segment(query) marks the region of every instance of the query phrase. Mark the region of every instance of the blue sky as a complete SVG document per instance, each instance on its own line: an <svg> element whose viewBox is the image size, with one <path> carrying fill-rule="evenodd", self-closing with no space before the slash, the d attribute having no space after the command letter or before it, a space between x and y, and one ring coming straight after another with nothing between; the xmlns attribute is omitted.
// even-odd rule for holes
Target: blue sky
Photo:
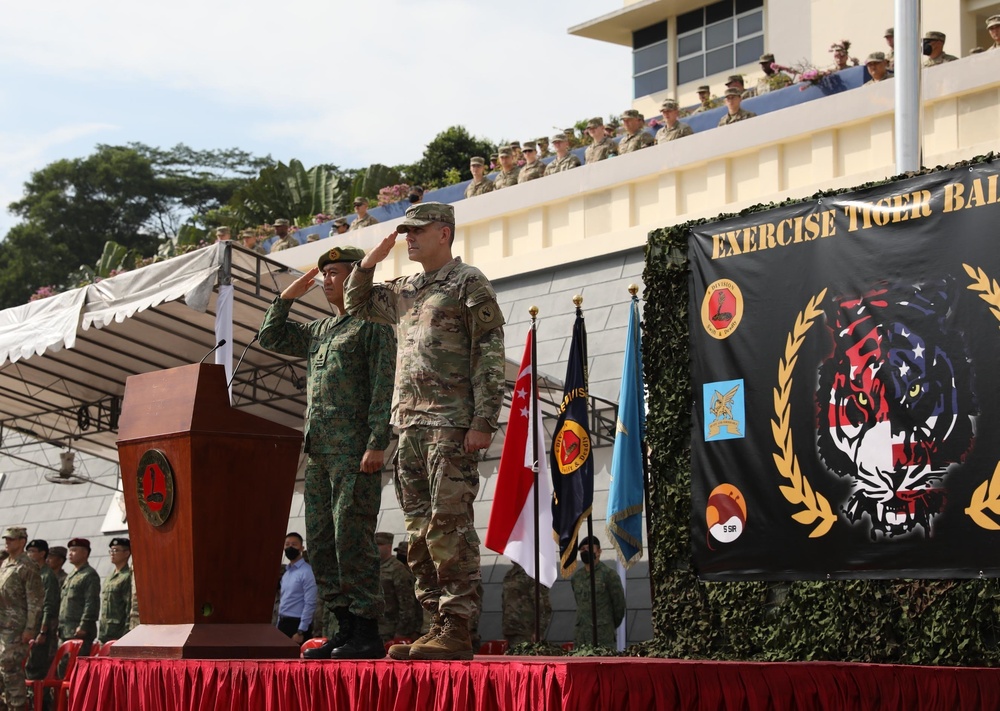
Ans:
<svg viewBox="0 0 1000 711"><path fill-rule="evenodd" d="M345 167L413 162L439 130L459 123L478 136L492 140L536 138L591 115L608 116L631 106L630 49L567 35L566 28L622 7L622 0L506 0L382 0L378 2L223 0L173 0L169 3L139 3L110 0L89 3L43 0L33 3L4 3L0 32L0 237L17 221L5 208L20 196L30 173L57 159L89 155L97 143L120 144L136 141L167 148L182 142L199 149L236 147L285 161L296 157L308 166L327 161Z"/></svg>

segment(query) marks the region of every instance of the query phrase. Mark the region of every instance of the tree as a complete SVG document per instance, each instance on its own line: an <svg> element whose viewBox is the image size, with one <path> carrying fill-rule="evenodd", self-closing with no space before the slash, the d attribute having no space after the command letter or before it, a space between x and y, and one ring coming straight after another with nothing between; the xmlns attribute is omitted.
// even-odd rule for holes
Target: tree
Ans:
<svg viewBox="0 0 1000 711"><path fill-rule="evenodd" d="M458 170L463 179L471 179L469 168L469 159L473 156L481 156L488 159L491 153L495 151L495 146L486 140L471 136L463 126L452 126L438 134L426 147L421 160L405 169L406 181L412 184L422 184L426 187L448 185L448 170L453 169Z"/></svg>
<svg viewBox="0 0 1000 711"><path fill-rule="evenodd" d="M30 223L20 223L10 229L4 241L0 243L0 308L6 308L26 303L35 291L42 286L62 283L67 274L79 263L66 244L57 242L40 227Z"/></svg>
<svg viewBox="0 0 1000 711"><path fill-rule="evenodd" d="M326 166L316 166L306 171L300 160L292 159L287 166L281 162L261 170L259 176L236 190L229 203L229 207L239 224L250 225L273 222L274 219L282 217L295 220L297 224L311 225L311 218L318 213L336 214L338 207L344 200L343 194L349 191L350 186Z"/></svg>

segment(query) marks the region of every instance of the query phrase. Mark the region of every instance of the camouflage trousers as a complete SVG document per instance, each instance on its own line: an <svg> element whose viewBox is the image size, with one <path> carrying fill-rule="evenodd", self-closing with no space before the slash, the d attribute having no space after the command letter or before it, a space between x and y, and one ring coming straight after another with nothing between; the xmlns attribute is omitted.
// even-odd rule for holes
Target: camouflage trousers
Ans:
<svg viewBox="0 0 1000 711"><path fill-rule="evenodd" d="M381 477L379 473L364 473L359 470L362 457L360 453L347 455L337 454L310 454L306 466L304 499L309 558L316 581L319 599L324 601L326 613L340 607L348 607L354 615L375 620L380 616L383 605L380 580L380 560L374 538L376 522L381 500ZM334 618L333 614L325 614L328 627Z"/></svg>
<svg viewBox="0 0 1000 711"><path fill-rule="evenodd" d="M480 482L476 453L466 453L463 446L465 429L413 427L401 430L395 464L395 484L397 496L404 515L409 538L408 563L416 579L415 592L422 606L468 619L477 614L480 604L480 541L474 526L473 503L478 494Z"/></svg>
<svg viewBox="0 0 1000 711"><path fill-rule="evenodd" d="M26 678L36 680L45 678L55 656L59 642L57 629L52 629L47 632L45 644L36 644L32 647L28 661L25 667Z"/></svg>
<svg viewBox="0 0 1000 711"><path fill-rule="evenodd" d="M27 693L25 681L25 675L22 666L28 653L28 644L21 642L22 630L15 631L3 629L0 632L0 695L8 708L15 709L25 707L27 703Z"/></svg>

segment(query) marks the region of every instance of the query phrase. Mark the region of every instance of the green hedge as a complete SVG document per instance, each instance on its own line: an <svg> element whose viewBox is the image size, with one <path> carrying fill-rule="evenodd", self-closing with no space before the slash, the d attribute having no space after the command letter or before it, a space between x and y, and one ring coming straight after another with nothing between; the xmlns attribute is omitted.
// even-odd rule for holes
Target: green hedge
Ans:
<svg viewBox="0 0 1000 711"><path fill-rule="evenodd" d="M799 661L830 660L947 665L999 665L998 632L1000 585L994 580L867 580L777 583L754 582L720 583L698 581L690 567L690 447L692 402L689 361L687 236L691 227L708 221L699 220L651 232L648 239L644 277L644 360L646 385L649 389L648 441L651 451L650 563L654 582L654 639L629 651L634 654L686 658ZM858 190L910 177L906 175L850 189ZM777 207L773 204L751 207L740 216ZM991 153L962 165L996 160ZM849 191L817 192L809 200Z"/></svg>

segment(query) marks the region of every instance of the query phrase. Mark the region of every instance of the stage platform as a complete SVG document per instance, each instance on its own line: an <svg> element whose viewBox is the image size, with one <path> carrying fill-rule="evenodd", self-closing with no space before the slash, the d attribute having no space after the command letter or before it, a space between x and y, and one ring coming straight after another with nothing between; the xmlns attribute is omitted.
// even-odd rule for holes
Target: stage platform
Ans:
<svg viewBox="0 0 1000 711"><path fill-rule="evenodd" d="M324 662L293 660L219 660L205 661L80 658L73 680L70 707L73 711L320 711L335 710L434 711L457 710L566 711L627 709L637 711L692 709L711 711L754 710L935 709L1000 709L1000 669L902 666L822 662L786 663L715 662L635 658L539 657L478 656L472 662Z"/></svg>

